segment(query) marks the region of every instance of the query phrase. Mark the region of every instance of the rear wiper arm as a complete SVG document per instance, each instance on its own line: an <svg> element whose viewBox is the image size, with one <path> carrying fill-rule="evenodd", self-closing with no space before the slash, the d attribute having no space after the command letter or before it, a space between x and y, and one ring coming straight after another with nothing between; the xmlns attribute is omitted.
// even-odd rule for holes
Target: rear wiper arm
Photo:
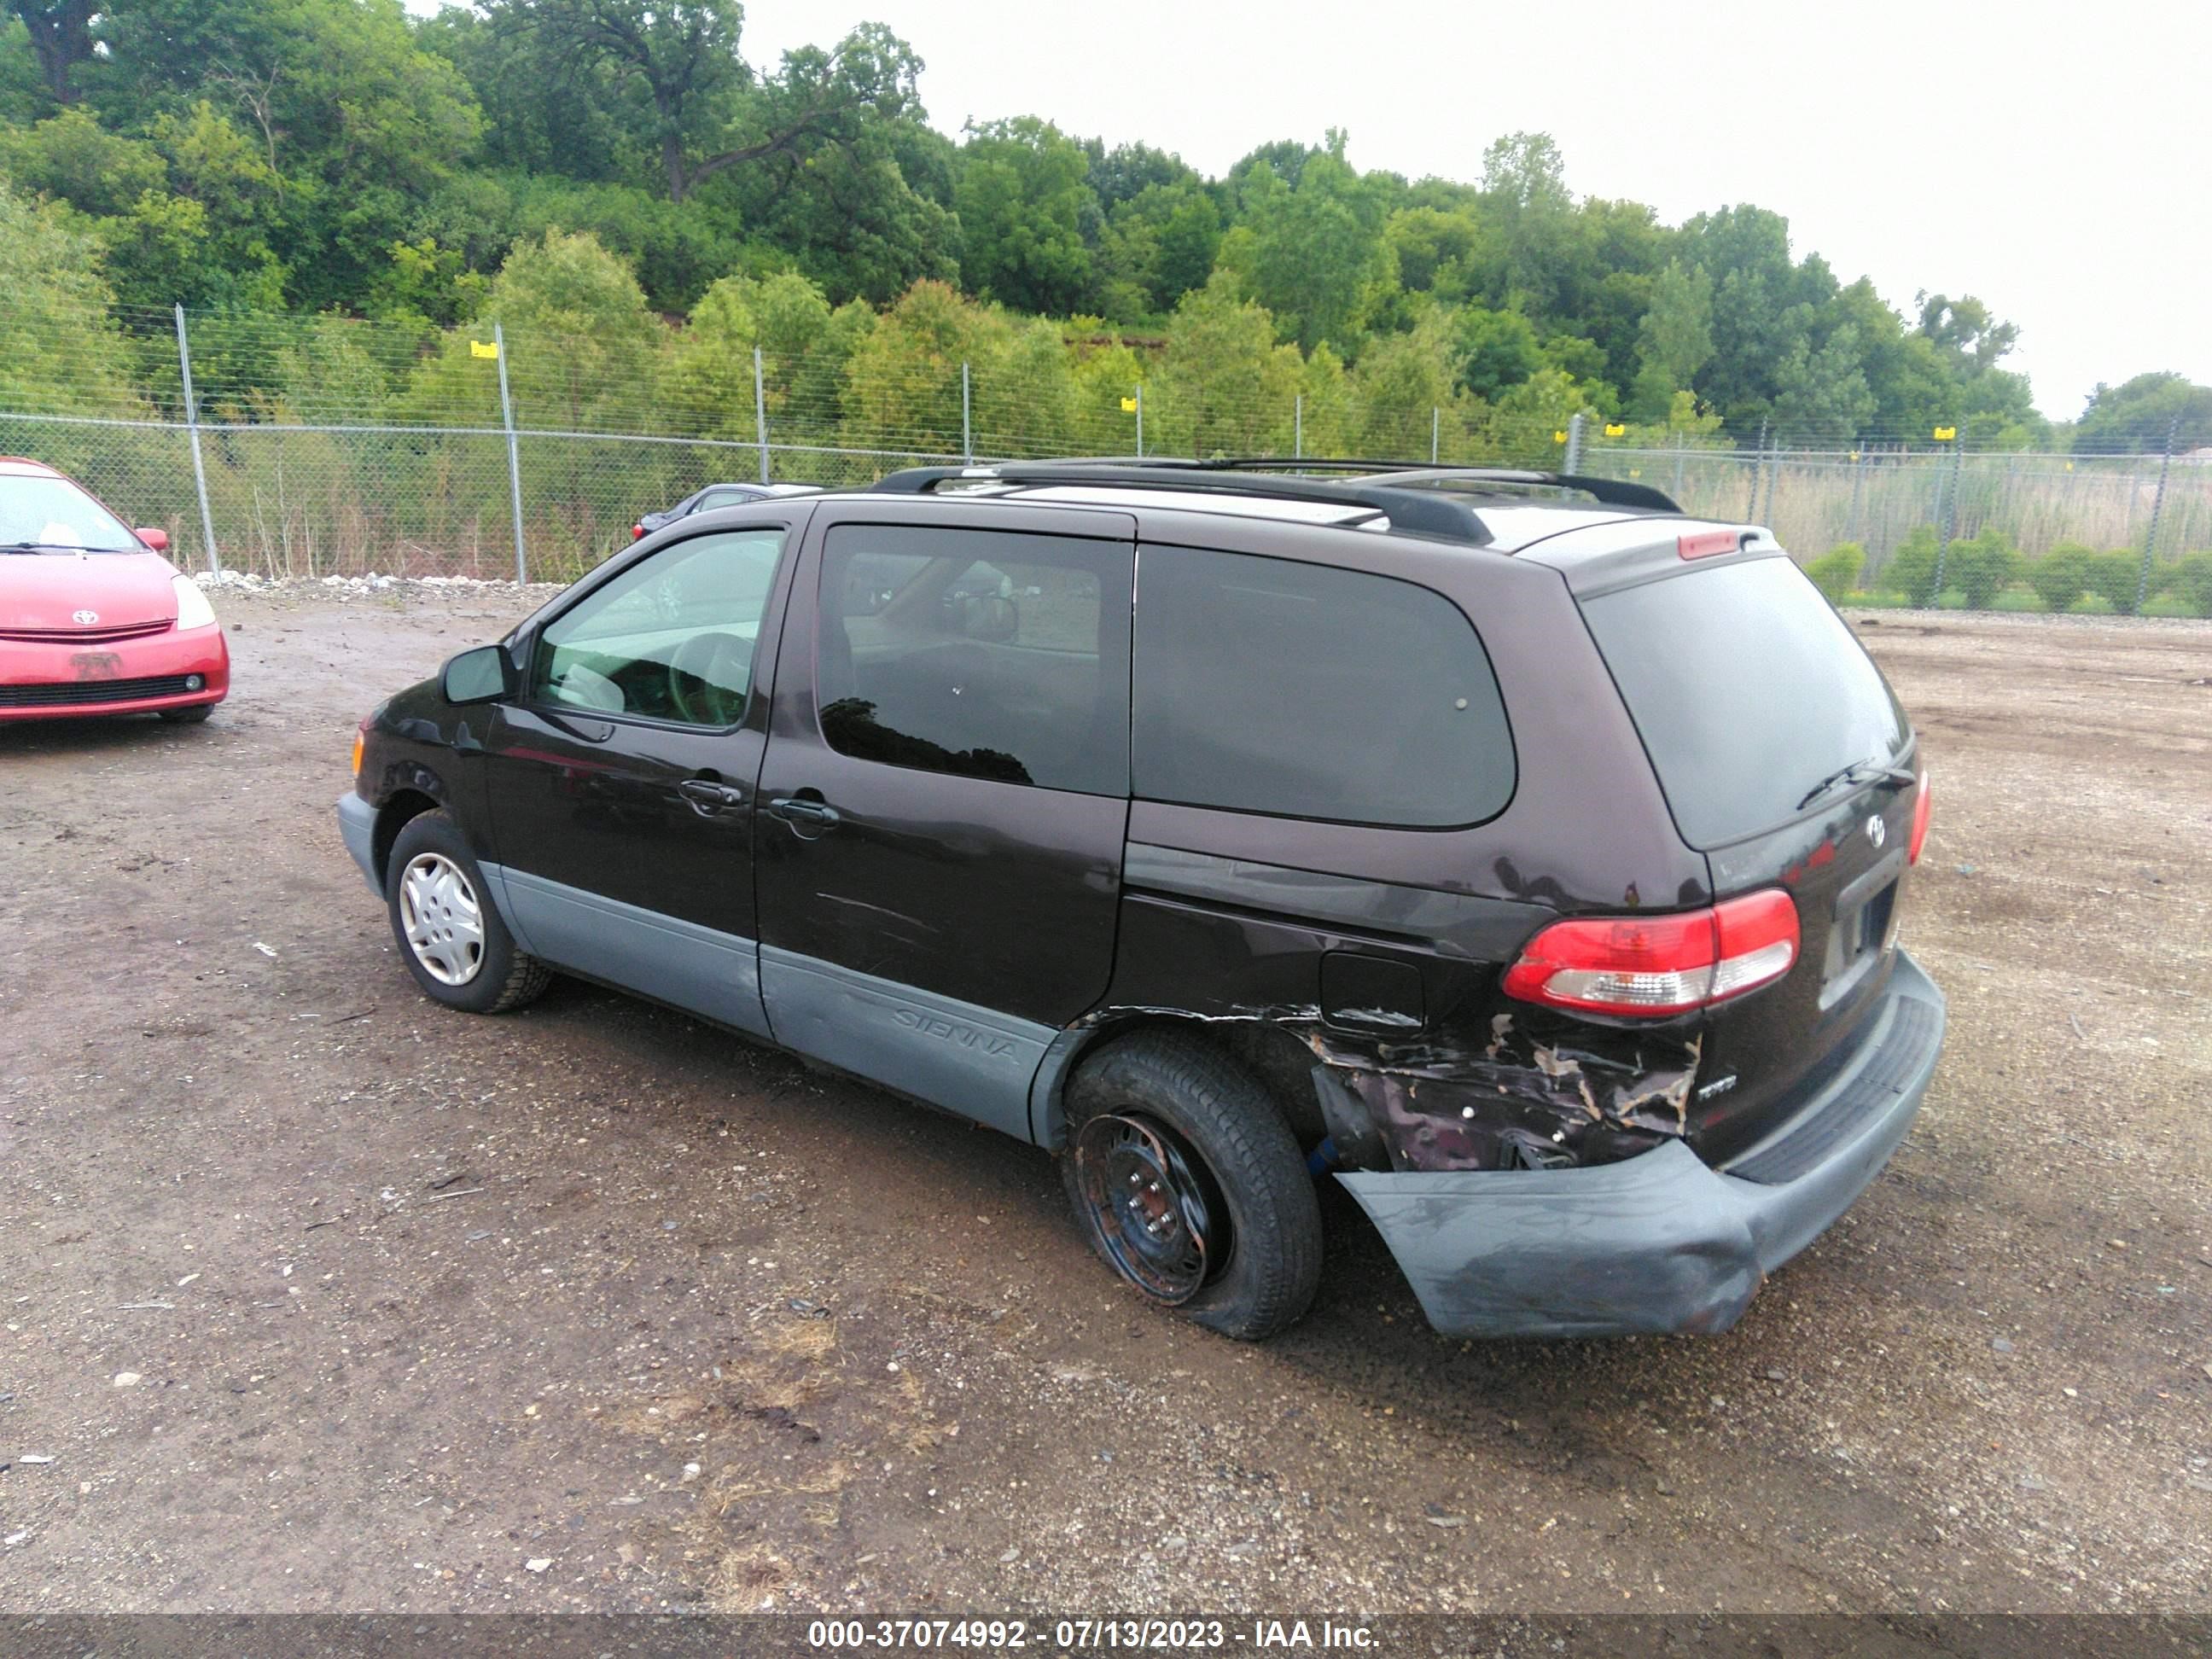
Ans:
<svg viewBox="0 0 2212 1659"><path fill-rule="evenodd" d="M1840 783L1863 784L1880 780L1899 787L1917 782L1917 775L1909 769L1884 764L1869 758L1852 763L1824 778L1810 788L1796 805L1799 811L1808 805Z"/></svg>

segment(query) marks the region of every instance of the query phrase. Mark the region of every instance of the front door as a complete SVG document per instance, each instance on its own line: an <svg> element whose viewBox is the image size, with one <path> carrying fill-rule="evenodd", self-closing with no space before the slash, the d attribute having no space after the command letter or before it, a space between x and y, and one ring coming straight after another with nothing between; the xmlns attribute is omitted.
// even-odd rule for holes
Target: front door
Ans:
<svg viewBox="0 0 2212 1659"><path fill-rule="evenodd" d="M486 747L495 864L486 870L525 949L547 961L762 1036L769 1031L759 994L753 890L754 793L767 726L766 665L772 654L792 521L696 535L659 550L589 589L535 632L519 702L502 707Z"/></svg>
<svg viewBox="0 0 2212 1659"><path fill-rule="evenodd" d="M926 511L896 504L824 504L793 588L761 785L757 847L762 981L768 1018L779 1042L1027 1139L1029 1087L1048 1042L1101 998L1110 977L1127 805L1129 635L1134 523L1127 514L933 501Z"/></svg>

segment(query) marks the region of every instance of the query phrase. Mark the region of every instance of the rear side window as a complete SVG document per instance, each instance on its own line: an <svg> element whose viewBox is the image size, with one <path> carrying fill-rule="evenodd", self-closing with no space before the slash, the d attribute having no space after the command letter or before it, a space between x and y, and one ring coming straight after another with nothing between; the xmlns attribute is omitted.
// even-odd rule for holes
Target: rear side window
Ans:
<svg viewBox="0 0 2212 1659"><path fill-rule="evenodd" d="M1133 787L1142 799L1287 817L1409 827L1462 826L1496 816L1513 793L1516 766L1507 721L1491 664L1468 617L1438 592L1392 578L1267 557L1162 547L1143 552L1134 648Z"/></svg>
<svg viewBox="0 0 2212 1659"><path fill-rule="evenodd" d="M1583 601L1583 611L1650 756L1680 830L1691 846L1710 848L1771 828L1796 817L1808 790L1856 761L1892 762L1909 738L1909 726L1888 686L1842 619L1790 559L1775 557L1700 568Z"/></svg>
<svg viewBox="0 0 2212 1659"><path fill-rule="evenodd" d="M991 532L856 525L833 528L825 546L817 673L822 732L837 751L884 763L1075 792L1121 796L1127 790L1129 597L1133 552L1128 543Z"/></svg>

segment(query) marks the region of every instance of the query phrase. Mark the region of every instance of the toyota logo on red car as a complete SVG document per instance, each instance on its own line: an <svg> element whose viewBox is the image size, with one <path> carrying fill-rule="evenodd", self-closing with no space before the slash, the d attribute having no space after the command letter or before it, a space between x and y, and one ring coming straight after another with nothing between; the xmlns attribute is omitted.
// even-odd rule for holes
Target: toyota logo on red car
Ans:
<svg viewBox="0 0 2212 1659"><path fill-rule="evenodd" d="M168 538L161 529L131 529L81 486L50 465L28 459L0 457L0 721L149 712L173 722L203 721L228 692L229 661L225 640L205 593L164 556Z"/></svg>

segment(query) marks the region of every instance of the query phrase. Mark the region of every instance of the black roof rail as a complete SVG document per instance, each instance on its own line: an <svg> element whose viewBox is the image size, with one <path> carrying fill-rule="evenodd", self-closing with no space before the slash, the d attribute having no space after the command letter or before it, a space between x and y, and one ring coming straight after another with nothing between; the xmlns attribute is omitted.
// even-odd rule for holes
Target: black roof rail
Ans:
<svg viewBox="0 0 2212 1659"><path fill-rule="evenodd" d="M1007 462L988 465L920 467L891 473L869 487L875 493L930 494L946 483L1084 486L1194 491L1349 507L1388 518L1393 530L1474 545L1487 544L1493 538L1468 504L1435 489L1404 489L1375 479L1325 480L1221 467L1207 463L1099 459Z"/></svg>
<svg viewBox="0 0 2212 1659"><path fill-rule="evenodd" d="M1557 488L1582 492L1605 504L1677 514L1684 510L1666 493L1639 483L1587 475L1492 467L1444 466L1418 460L1277 456L1200 459L1167 457L1089 457L1060 459L1048 462L1018 462L977 469L917 469L914 471L961 476L965 470L1012 478L1007 468L1045 466L1055 469L1079 469L1089 482L1104 482L1109 471L1137 469L1179 474L1181 488L1192 488L1198 483L1191 475L1222 474L1279 477L1315 471L1368 475L1362 482L1389 488L1481 493L1484 485L1500 484Z"/></svg>

